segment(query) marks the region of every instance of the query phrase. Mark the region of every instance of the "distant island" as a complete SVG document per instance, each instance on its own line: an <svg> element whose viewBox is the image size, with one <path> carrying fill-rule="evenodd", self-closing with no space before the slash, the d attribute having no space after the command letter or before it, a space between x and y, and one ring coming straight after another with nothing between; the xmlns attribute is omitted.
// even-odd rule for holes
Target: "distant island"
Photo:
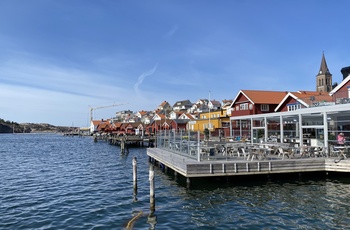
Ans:
<svg viewBox="0 0 350 230"><path fill-rule="evenodd" d="M75 127L56 126L44 123L19 123L11 121L6 121L0 118L0 133L26 133L47 132L54 132L63 133L70 132L75 129L78 127Z"/></svg>

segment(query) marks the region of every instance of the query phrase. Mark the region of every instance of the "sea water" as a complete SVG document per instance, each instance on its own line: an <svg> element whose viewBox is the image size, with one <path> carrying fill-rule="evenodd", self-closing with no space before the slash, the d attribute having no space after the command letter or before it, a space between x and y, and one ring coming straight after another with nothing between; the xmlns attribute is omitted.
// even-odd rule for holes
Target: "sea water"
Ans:
<svg viewBox="0 0 350 230"><path fill-rule="evenodd" d="M91 137L71 137L54 134L1 134L0 139L0 229L177 229L350 229L350 175L345 174L328 177L272 177L268 179L245 177L232 180L195 180L191 186L187 187L184 179L180 176L176 177L171 173L163 173L160 167L155 167L155 212L150 212L149 181L149 163L145 148L129 148L129 154L121 154L119 148L102 141L95 143ZM137 160L137 192L133 188L132 161L135 156Z"/></svg>

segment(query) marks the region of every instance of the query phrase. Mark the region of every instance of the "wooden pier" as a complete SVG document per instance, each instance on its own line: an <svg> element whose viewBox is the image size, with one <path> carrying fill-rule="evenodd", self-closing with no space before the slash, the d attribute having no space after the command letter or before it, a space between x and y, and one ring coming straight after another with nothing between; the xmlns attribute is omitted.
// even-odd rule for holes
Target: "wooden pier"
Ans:
<svg viewBox="0 0 350 230"><path fill-rule="evenodd" d="M281 159L283 158L274 158L262 160L244 160L240 159L234 160L227 160L223 159L206 161L201 161L175 153L166 149L156 148L147 148L147 154L151 160L158 162L166 167L170 168L176 172L187 178L232 176L255 175L291 173L320 172L350 172L350 159L345 159L337 157L323 157L301 158Z"/></svg>
<svg viewBox="0 0 350 230"><path fill-rule="evenodd" d="M137 136L114 136L116 137L111 136L113 137L108 137L109 144L122 146L123 145L141 147L151 147L153 144L155 140L155 138L146 136L147 137Z"/></svg>
<svg viewBox="0 0 350 230"><path fill-rule="evenodd" d="M101 141L105 141L112 145L120 146L122 151L130 147L152 147L154 146L155 138L152 136L139 136L127 135L119 136L99 135L95 135L93 136L94 142Z"/></svg>

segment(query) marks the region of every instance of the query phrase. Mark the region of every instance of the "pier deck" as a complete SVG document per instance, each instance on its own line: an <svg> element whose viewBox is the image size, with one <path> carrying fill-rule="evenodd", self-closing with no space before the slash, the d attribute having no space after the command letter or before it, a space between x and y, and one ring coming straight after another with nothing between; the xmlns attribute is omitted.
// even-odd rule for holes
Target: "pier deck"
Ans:
<svg viewBox="0 0 350 230"><path fill-rule="evenodd" d="M166 149L158 148L147 148L147 155L153 159L187 178L203 177L234 176L246 175L269 174L285 173L312 172L350 172L350 159L342 159L338 157L323 157L301 158L282 159L273 156L263 160L256 160L228 159L221 159L206 161L198 161L192 158L172 152Z"/></svg>

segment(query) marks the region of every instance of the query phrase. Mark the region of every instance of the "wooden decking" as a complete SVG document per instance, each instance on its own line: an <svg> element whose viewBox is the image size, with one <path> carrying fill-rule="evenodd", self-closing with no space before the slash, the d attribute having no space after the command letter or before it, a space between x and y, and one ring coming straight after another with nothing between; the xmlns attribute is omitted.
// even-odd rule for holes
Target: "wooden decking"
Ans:
<svg viewBox="0 0 350 230"><path fill-rule="evenodd" d="M284 159L280 158L268 158L264 160L256 160L228 159L230 160L221 159L206 161L198 161L192 158L172 152L166 149L156 148L147 148L147 154L149 157L180 174L187 178L204 177L236 176L245 175L269 174L286 173L311 172L350 172L350 159L343 159L339 157L323 157L301 158Z"/></svg>

